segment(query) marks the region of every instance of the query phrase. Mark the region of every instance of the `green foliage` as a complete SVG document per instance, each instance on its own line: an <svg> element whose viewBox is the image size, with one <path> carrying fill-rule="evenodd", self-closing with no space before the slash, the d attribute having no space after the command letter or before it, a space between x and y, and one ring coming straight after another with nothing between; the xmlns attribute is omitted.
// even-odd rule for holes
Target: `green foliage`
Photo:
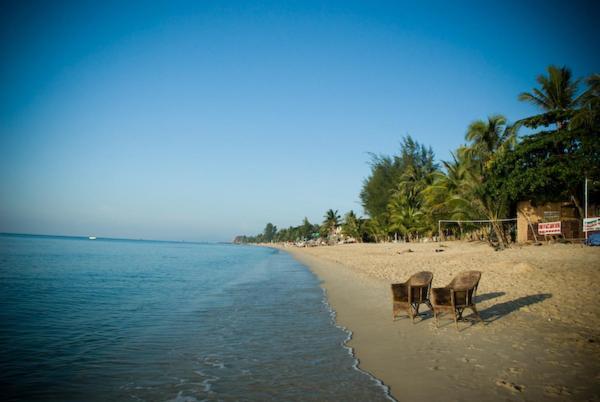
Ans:
<svg viewBox="0 0 600 402"><path fill-rule="evenodd" d="M329 209L324 216L324 220L322 225L323 231L322 233L326 236L335 233L336 229L340 224L340 220L341 218L337 210Z"/></svg>
<svg viewBox="0 0 600 402"><path fill-rule="evenodd" d="M303 221L301 226L299 228L299 237L304 240L307 240L312 238L313 237L313 233L318 232L318 227L317 230L316 230L314 225L310 223L307 217L305 217Z"/></svg>
<svg viewBox="0 0 600 402"><path fill-rule="evenodd" d="M565 66L561 67L551 65L547 67L548 76L541 74L536 79L541 88L534 88L531 93L527 92L520 93L518 100L530 102L546 111L567 110L572 109L577 106L577 99L576 95L580 79L573 80L571 70Z"/></svg>
<svg viewBox="0 0 600 402"><path fill-rule="evenodd" d="M422 209L412 204L411 206L410 197L405 194L400 194L391 201L388 207L392 231L401 233L404 238L409 241L431 228L430 222Z"/></svg>
<svg viewBox="0 0 600 402"><path fill-rule="evenodd" d="M499 152L503 152L516 144L516 128L509 126L505 117L501 115L494 115L487 118L487 121L479 120L472 122L468 127L465 139L471 143L464 150L467 154L466 156L471 159L474 163L479 163L488 164L493 158L495 153Z"/></svg>
<svg viewBox="0 0 600 402"><path fill-rule="evenodd" d="M540 87L532 89L532 92L523 92L518 97L519 100L529 102L541 108L545 113L542 115L536 116L523 120L523 124L533 127L546 126L550 124L556 123L559 130L572 116L572 111L576 109L581 99L577 95L580 79L573 80L571 71L566 67L557 67L551 64L547 69L548 75L538 75L537 80Z"/></svg>
<svg viewBox="0 0 600 402"><path fill-rule="evenodd" d="M390 225L387 214L372 218L365 221L364 226L365 233L368 238L369 239L375 242L380 242L389 240Z"/></svg>
<svg viewBox="0 0 600 402"><path fill-rule="evenodd" d="M552 111L537 115L525 118L521 120L516 123L517 126L525 126L532 129L536 129L540 127L546 127L560 122L562 128L563 123L571 120L575 115L575 110L568 110L564 111L560 110L558 111Z"/></svg>
<svg viewBox="0 0 600 402"><path fill-rule="evenodd" d="M401 173L401 167L393 157L387 156L383 156L371 155L371 175L363 181L363 185L360 196L364 210L373 218L383 219L387 214L387 207L393 190Z"/></svg>
<svg viewBox="0 0 600 402"><path fill-rule="evenodd" d="M435 219L485 219L492 220L492 224L501 248L507 244L507 239L496 220L506 217L509 207L506 197L498 194L491 194L485 184L486 178L491 165L496 158L511 151L516 141L516 129L508 125L505 117L500 115L491 116L486 120L478 120L469 125L465 138L469 143L459 148L453 156L453 161L444 162L446 173L438 173L434 175L433 183L423 191L426 212Z"/></svg>
<svg viewBox="0 0 600 402"><path fill-rule="evenodd" d="M294 226L278 230L276 226L271 223L268 223L262 233L254 236L236 236L233 243L259 243L275 241L276 242L292 242L309 240L319 236L320 225L311 224L305 216L301 225L293 227Z"/></svg>
<svg viewBox="0 0 600 402"><path fill-rule="evenodd" d="M437 172L434 176L433 183L426 188L423 192L425 204L425 209L435 222L441 219L466 220L480 218L482 215L477 215L467 199L467 194L470 187L472 187L472 175L470 163L466 158L466 152L464 148L460 148L451 162L443 161L445 172Z"/></svg>
<svg viewBox="0 0 600 402"><path fill-rule="evenodd" d="M593 131L597 133L600 131L600 74L594 74L586 79L586 83L588 87L580 97L581 108L576 111L570 123L570 129L585 129Z"/></svg>
<svg viewBox="0 0 600 402"><path fill-rule="evenodd" d="M495 196L506 196L512 203L527 199L536 202L571 200L582 214L583 183L586 176L593 179L600 179L600 144L598 135L600 131L600 74L594 74L585 80L587 87L581 95L576 96L580 80L572 80L570 71L564 67L560 70L550 65L548 77L537 77L543 88L534 91L537 98L522 93L520 99L532 101L547 111L545 114L524 119L524 124L530 127L546 126L557 122L557 130L539 132L524 138L515 148L514 152L501 154L494 161L486 178L486 190Z"/></svg>
<svg viewBox="0 0 600 402"><path fill-rule="evenodd" d="M600 143L597 132L582 129L576 130L562 130L541 132L524 138L515 148L513 152L504 154L495 160L486 181L486 186L489 192L496 196L504 194L513 202L528 199L537 202L542 202L562 200L572 200L576 206L581 207L584 178L600 178Z"/></svg>
<svg viewBox="0 0 600 402"><path fill-rule="evenodd" d="M439 171L439 167L434 161L434 155L432 150L420 144L408 136L403 139L399 155L390 156L373 156L371 163L371 175L363 183L363 187L360 195L365 211L372 217L366 227L367 232L378 241L389 238L390 232L399 231L406 235L424 231L432 227L432 221L428 220L421 210L423 203L422 191L433 182L434 174ZM416 216L423 216L420 220L412 219ZM409 209L414 212L408 213Z"/></svg>
<svg viewBox="0 0 600 402"><path fill-rule="evenodd" d="M274 239L277 232L277 228L271 223L267 223L267 224L263 232L263 239L261 239L265 242L272 242Z"/></svg>
<svg viewBox="0 0 600 402"><path fill-rule="evenodd" d="M342 233L355 239L360 242L362 241L363 233L362 223L359 217L351 210L345 215L343 224L342 225Z"/></svg>

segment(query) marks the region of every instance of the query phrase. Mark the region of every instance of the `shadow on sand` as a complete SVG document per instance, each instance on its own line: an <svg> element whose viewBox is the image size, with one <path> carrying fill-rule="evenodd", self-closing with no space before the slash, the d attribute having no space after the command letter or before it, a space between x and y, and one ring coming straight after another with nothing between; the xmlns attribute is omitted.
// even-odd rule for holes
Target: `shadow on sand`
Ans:
<svg viewBox="0 0 600 402"><path fill-rule="evenodd" d="M487 324L495 321L523 307L535 304L543 301L553 296L547 293L542 293L544 294L529 295L505 302L493 305L480 312L481 317Z"/></svg>
<svg viewBox="0 0 600 402"><path fill-rule="evenodd" d="M492 292L476 296L476 303L478 303L489 300L505 295L505 292ZM432 310L428 309L426 310L421 310L419 313L418 318L416 318L415 323L422 322L420 321L425 321L434 317ZM400 319L404 318L407 319L411 318L407 316L402 316L397 318Z"/></svg>
<svg viewBox="0 0 600 402"><path fill-rule="evenodd" d="M493 322L518 310L523 307L539 303L553 296L547 293L539 294L520 297L516 299L493 305L479 312L484 324L486 325ZM480 303L486 301L505 295L505 292L492 292L476 296L476 303ZM459 322L469 322L471 325L461 328L460 330L466 329L473 325L477 324L477 318L472 314L468 314L471 310L467 309L467 315ZM420 311L419 316L414 322L417 323L433 318L433 312L428 309L424 311ZM411 319L407 316L403 317L397 317L399 318ZM451 320L448 324L454 324Z"/></svg>
<svg viewBox="0 0 600 402"><path fill-rule="evenodd" d="M503 296L507 293L503 292L492 292L488 293L479 295L476 296L476 303L478 303L496 298L502 296Z"/></svg>
<svg viewBox="0 0 600 402"><path fill-rule="evenodd" d="M496 304L489 307L484 310L479 311L481 317L484 325L487 325L518 310L523 307L535 304L543 301L551 297L551 294L544 293L544 294L529 295L505 302ZM468 308L465 312L467 315L458 322L467 322L471 324L465 327L460 326L459 331L465 330L478 323L475 315L473 314L467 314L471 312ZM492 292L476 296L476 303L478 303L496 298L505 295L505 292ZM447 325L454 324L451 320ZM432 314L428 318L432 318Z"/></svg>

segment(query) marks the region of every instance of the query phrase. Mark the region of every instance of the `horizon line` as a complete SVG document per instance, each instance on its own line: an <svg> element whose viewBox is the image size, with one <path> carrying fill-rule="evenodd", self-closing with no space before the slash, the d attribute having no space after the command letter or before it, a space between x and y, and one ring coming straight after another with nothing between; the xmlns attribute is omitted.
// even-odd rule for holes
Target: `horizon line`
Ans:
<svg viewBox="0 0 600 402"><path fill-rule="evenodd" d="M165 243L175 243L198 244L232 244L232 242L216 241L200 241L178 240L145 239L141 238L112 237L95 237L94 239L90 239L90 236L74 235L45 234L33 233L0 232L0 236L20 236L43 237L49 237L73 239L91 240L99 240L122 241L156 242Z"/></svg>

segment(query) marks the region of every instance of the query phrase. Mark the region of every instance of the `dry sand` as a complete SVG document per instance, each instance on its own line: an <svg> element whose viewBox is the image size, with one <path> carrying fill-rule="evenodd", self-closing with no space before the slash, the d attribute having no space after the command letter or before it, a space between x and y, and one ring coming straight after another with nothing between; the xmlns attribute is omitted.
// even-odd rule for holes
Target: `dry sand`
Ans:
<svg viewBox="0 0 600 402"><path fill-rule="evenodd" d="M485 244L445 242L441 248L439 243L407 244L359 244L309 248L281 247L310 268L320 279L340 324L354 332L349 346L353 347L363 369L373 374L390 387L393 397L400 401L431 400L465 401L476 400L484 401L513 400L535 401L546 400L583 400L600 401L600 309L598 297L600 281L600 249L572 245L516 246L506 251L496 252ZM478 307L485 324L460 323L458 332L449 316L443 317L438 330L430 313L413 325L409 319L392 320L390 283L405 281L414 271L427 270L434 272L433 287L445 286L457 272L473 269L483 271L478 293Z"/></svg>

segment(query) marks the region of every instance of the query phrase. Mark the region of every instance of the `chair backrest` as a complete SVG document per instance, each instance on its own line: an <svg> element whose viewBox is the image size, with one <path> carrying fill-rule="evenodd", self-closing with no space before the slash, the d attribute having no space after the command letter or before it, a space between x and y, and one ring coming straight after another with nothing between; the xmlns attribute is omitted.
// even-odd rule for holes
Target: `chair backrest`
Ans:
<svg viewBox="0 0 600 402"><path fill-rule="evenodd" d="M429 300L429 295L432 281L433 277L433 273L428 271L422 271L412 275L407 282L410 289L411 301L420 303L426 301L424 300Z"/></svg>
<svg viewBox="0 0 600 402"><path fill-rule="evenodd" d="M471 305L477 289L481 276L481 271L463 271L454 278L448 286L450 288L455 291L455 305Z"/></svg>

